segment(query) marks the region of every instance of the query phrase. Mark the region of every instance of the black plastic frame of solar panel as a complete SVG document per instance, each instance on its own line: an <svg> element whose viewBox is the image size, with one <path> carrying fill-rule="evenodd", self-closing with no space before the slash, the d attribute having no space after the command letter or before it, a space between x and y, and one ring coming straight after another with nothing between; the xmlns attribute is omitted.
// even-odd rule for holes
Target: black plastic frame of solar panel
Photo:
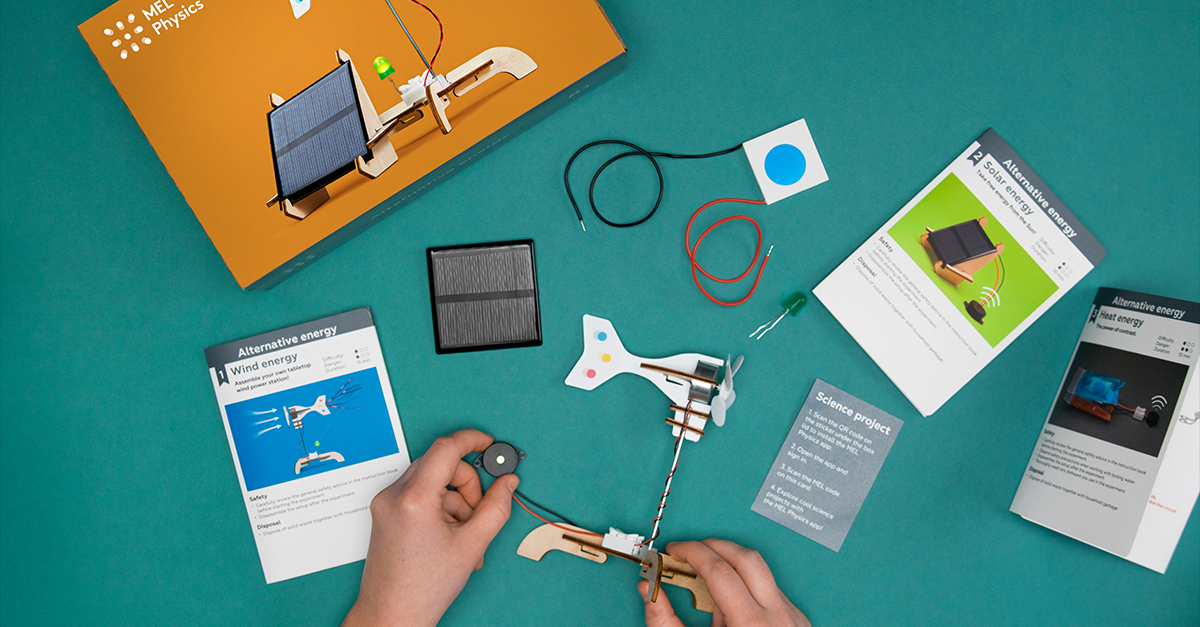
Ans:
<svg viewBox="0 0 1200 627"><path fill-rule="evenodd" d="M929 241L935 253L940 260L947 265L954 265L995 252L995 247L981 225L977 220L971 220L929 233Z"/></svg>
<svg viewBox="0 0 1200 627"><path fill-rule="evenodd" d="M342 176L355 170L354 159L360 156L370 155L366 144L368 137L361 106L351 69L351 62L343 62L336 68L307 87L280 106L268 112L267 117L272 162L279 200L286 198L295 202L328 185ZM278 157L275 147L275 135L272 122L275 115L287 115L289 104L300 103L300 98L339 72L343 72L353 98L356 117L361 134L361 150L354 150L354 156L322 175L295 190L285 194L280 174ZM321 123L328 123L332 118L328 118Z"/></svg>
<svg viewBox="0 0 1200 627"><path fill-rule="evenodd" d="M534 242L528 239L460 246L435 247L427 249L430 296L436 353L443 354L542 345L539 300ZM518 256L527 250L528 264L522 263ZM519 253L507 260L498 258L505 253ZM452 264L452 260L468 261L462 264Z"/></svg>

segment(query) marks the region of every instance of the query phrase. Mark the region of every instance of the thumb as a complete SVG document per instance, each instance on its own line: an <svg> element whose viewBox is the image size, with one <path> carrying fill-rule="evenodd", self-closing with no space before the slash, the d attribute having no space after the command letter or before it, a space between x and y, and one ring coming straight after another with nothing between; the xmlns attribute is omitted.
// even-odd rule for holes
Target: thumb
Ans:
<svg viewBox="0 0 1200 627"><path fill-rule="evenodd" d="M510 516L513 494L519 483L519 477L510 474L501 477L494 481L464 526L470 537L484 547L495 537Z"/></svg>
<svg viewBox="0 0 1200 627"><path fill-rule="evenodd" d="M656 603L651 603L649 597L650 581L643 581L638 583L638 590L645 602L645 617L647 627L683 627L682 623L675 614L665 592L660 589Z"/></svg>

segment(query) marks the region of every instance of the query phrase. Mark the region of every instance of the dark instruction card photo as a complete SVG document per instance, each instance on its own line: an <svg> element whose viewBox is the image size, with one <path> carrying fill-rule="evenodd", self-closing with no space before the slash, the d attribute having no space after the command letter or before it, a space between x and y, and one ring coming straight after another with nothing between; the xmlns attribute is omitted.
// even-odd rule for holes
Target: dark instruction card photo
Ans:
<svg viewBox="0 0 1200 627"><path fill-rule="evenodd" d="M752 510L838 552L903 424L901 420L819 379L813 386L785 442L755 500Z"/></svg>

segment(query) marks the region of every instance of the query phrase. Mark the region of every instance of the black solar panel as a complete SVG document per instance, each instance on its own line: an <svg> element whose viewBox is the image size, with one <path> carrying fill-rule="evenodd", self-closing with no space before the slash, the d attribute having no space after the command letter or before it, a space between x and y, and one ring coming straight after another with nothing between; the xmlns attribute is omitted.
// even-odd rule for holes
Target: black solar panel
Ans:
<svg viewBox="0 0 1200 627"><path fill-rule="evenodd" d="M366 132L349 62L343 64L268 114L268 121L278 190L281 198L299 199L352 170L355 158L368 154Z"/></svg>
<svg viewBox="0 0 1200 627"><path fill-rule="evenodd" d="M938 258L948 265L956 265L962 262L994 252L995 247L977 220L972 220L935 231L929 234L929 242Z"/></svg>
<svg viewBox="0 0 1200 627"><path fill-rule="evenodd" d="M531 240L517 241L452 248L432 248L427 250L437 353L541 345L540 319L533 245Z"/></svg>

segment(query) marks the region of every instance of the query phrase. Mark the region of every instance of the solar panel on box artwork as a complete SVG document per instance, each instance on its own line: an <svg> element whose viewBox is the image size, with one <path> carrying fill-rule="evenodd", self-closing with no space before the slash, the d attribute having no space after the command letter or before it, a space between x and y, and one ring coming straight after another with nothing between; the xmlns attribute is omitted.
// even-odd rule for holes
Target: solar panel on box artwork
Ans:
<svg viewBox="0 0 1200 627"><path fill-rule="evenodd" d="M300 199L353 169L354 160L368 153L366 132L349 63L342 63L339 67L269 113L268 118L278 189L280 197Z"/></svg>
<svg viewBox="0 0 1200 627"><path fill-rule="evenodd" d="M542 345L533 240L523 240L457 247L430 248L427 252L436 349L439 354L446 353Z"/></svg>

